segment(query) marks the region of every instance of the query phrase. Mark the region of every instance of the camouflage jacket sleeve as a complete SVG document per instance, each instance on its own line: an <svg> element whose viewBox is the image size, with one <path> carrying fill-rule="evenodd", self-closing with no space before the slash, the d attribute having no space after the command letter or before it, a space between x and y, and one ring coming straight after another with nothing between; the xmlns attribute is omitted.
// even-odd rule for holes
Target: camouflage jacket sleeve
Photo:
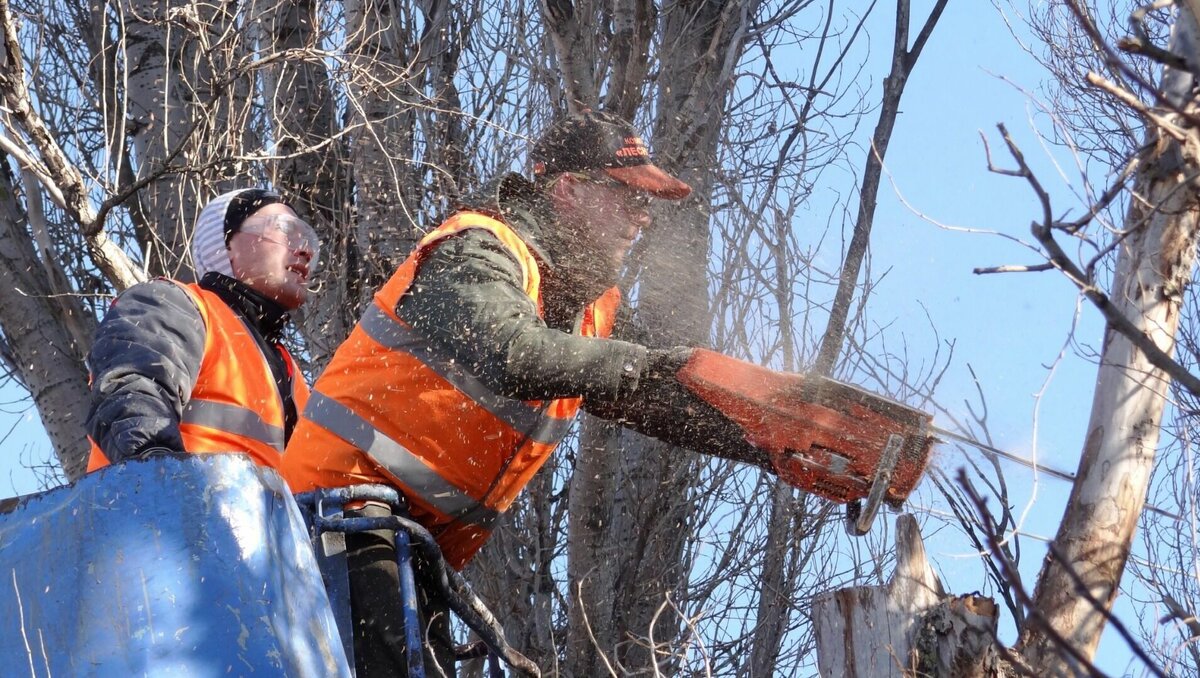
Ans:
<svg viewBox="0 0 1200 678"><path fill-rule="evenodd" d="M546 325L532 301L524 292L520 264L498 239L486 231L471 229L442 240L423 259L408 292L400 299L395 312L437 348L462 364L497 394L525 400L583 396L586 400L613 401L635 390L648 352L643 346L617 340L585 337Z"/></svg>

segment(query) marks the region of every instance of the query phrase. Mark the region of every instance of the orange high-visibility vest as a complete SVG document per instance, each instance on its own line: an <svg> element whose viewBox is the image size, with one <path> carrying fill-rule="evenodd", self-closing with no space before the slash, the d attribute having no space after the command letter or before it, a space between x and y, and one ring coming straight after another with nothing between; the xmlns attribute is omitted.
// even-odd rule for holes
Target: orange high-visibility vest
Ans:
<svg viewBox="0 0 1200 678"><path fill-rule="evenodd" d="M191 296L201 314L206 330L204 353L195 385L182 413L180 432L186 451L192 453L247 453L260 465L278 469L285 446L284 406L274 376L260 346L242 319L214 293L194 284L177 283ZM281 351L292 379L292 397L298 412L303 410L309 398L308 386L290 354L281 346ZM110 465L109 459L89 437L91 447L88 472Z"/></svg>
<svg viewBox="0 0 1200 678"><path fill-rule="evenodd" d="M422 256L442 239L467 229L484 229L496 237L518 259L524 276L524 290L541 312L539 267L523 240L505 223L476 212L460 212L425 237L380 291L316 383L284 456L282 472L294 492L361 483L385 483L396 487L406 496L412 517L432 531L452 567L461 568L485 541L499 515L507 509L570 428L583 399L578 397L536 401L516 400L491 391L463 366L433 346L395 314L396 305L411 284ZM609 337L620 293L614 287L585 309L581 335Z"/></svg>

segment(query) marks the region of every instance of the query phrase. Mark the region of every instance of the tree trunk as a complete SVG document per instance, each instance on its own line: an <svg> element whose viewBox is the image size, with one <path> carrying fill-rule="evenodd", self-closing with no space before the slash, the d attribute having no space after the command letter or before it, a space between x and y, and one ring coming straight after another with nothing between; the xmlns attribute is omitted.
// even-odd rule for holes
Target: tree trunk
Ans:
<svg viewBox="0 0 1200 678"><path fill-rule="evenodd" d="M8 157L0 156L0 279L4 280L6 288L0 295L0 329L6 342L6 360L16 371L20 383L33 394L36 407L66 477L71 480L81 477L85 471L88 448L84 428L88 399L87 373L82 358L85 348L74 341L61 316L62 309L54 300L52 287L27 232L28 222L17 201L19 193L10 172ZM73 320L91 329L95 321L82 315Z"/></svg>
<svg viewBox="0 0 1200 678"><path fill-rule="evenodd" d="M553 46L568 110L574 113L586 108L594 108L599 102L598 78L596 62L599 56L599 51L596 41L596 31L591 30L591 20L596 15L594 4L591 0L576 2L569 0L542 0L542 18L546 26L546 31ZM579 16L585 17L585 21L580 21Z"/></svg>
<svg viewBox="0 0 1200 678"><path fill-rule="evenodd" d="M569 676L599 675L598 656L615 656L617 637L614 628L614 594L618 568L612 566L626 554L624 536L615 530L613 524L615 485L620 457L618 426L600 420L586 418L581 427L581 438L575 467L571 477L569 500L567 579L569 587L567 651Z"/></svg>
<svg viewBox="0 0 1200 678"><path fill-rule="evenodd" d="M758 2L668 3L661 10L663 44L671 47L662 55L653 139L656 162L691 185L695 193L681 204L664 206L645 235L645 249L636 264L639 271L637 315L644 327L648 346L709 345L711 324L708 283L713 175L733 68L740 60L746 31L757 12ZM619 568L614 608L618 616L615 629L619 638L637 638L639 642L625 643L617 657L625 667L642 669L656 665L668 673L678 669L679 657L673 653L659 654L661 645L674 648L684 625L688 568L681 549L695 517L691 493L701 460L695 453L631 435L615 500L620 511L615 515L614 528L632 547Z"/></svg>
<svg viewBox="0 0 1200 678"><path fill-rule="evenodd" d="M757 589L757 611L750 652L744 673L756 676L769 676L777 674L777 663L791 616L789 612L799 584L798 573L788 567L799 548L796 527L799 521L808 518L804 511L804 494L778 478L770 478L771 495L766 541L763 545L763 561ZM773 290L780 318L789 319L793 317L793 286L796 274L796 264L786 254L787 248L779 247L773 262L776 272ZM795 333L790 322L780 322L779 339L784 371L794 371L798 363ZM776 213L773 223L776 243L786 243L792 220Z"/></svg>
<svg viewBox="0 0 1200 678"><path fill-rule="evenodd" d="M974 595L956 597L947 595L927 562L925 550L916 520L906 513L897 519L896 568L888 585L849 588L823 594L814 600L812 611L817 638L818 668L822 678L997 678L1004 675L993 645L998 621L997 608L992 600Z"/></svg>
<svg viewBox="0 0 1200 678"><path fill-rule="evenodd" d="M419 238L418 219L420 205L410 197L414 140L414 89L419 88L419 77L410 72L406 50L409 40L404 13L411 10L409 6L380 0L355 0L346 4L347 26L347 52L351 54L355 70L350 93L351 158L356 196L354 221L361 276L360 304L381 286L413 248Z"/></svg>
<svg viewBox="0 0 1200 678"><path fill-rule="evenodd" d="M1149 482L1171 378L1148 361L1125 336L1108 327L1105 334L1087 436L1075 482L1054 545L1062 559L1048 557L1039 576L1033 609L1056 633L1087 657L1093 656L1117 593ZM1196 149L1184 149L1171 136L1150 132L1151 149L1140 167L1125 224L1127 233L1120 242L1110 298L1117 309L1168 355L1173 352L1183 293L1192 273L1200 212L1194 180L1197 172ZM1068 671L1068 663L1042 625L1026 624L1017 645L1031 667L1046 675ZM1193 16L1182 11L1173 29L1172 50L1196 64L1198 31ZM1167 69L1162 86L1169 99L1196 111L1190 92L1194 82L1191 75ZM1072 572L1099 606L1091 604L1081 593ZM1168 116L1185 125L1180 116Z"/></svg>
<svg viewBox="0 0 1200 678"><path fill-rule="evenodd" d="M795 489L776 478L771 484L770 514L766 541L762 546L764 553L759 586L756 592L758 597L756 619L747 666L746 675L771 676L777 673L776 666L784 635L789 627L790 609L797 585L787 566L794 549L794 522L804 502L797 499Z"/></svg>
<svg viewBox="0 0 1200 678"><path fill-rule="evenodd" d="M148 222L138 236L148 273L191 281L193 276L186 257L189 229L195 218L197 197L194 192L178 175L163 174L173 160L179 160L179 149L196 130L186 102L187 89L183 69L188 47L187 31L170 31L165 17L185 11L186 4L177 0L126 0L121 6L126 32L125 42L127 71L123 74L126 84L128 115L131 124L130 135L136 161L136 179L145 180L154 177L141 192L140 203Z"/></svg>
<svg viewBox="0 0 1200 678"><path fill-rule="evenodd" d="M298 214L315 228L321 240L321 253L314 279L318 290L296 314L314 373L322 367L358 319L350 313L361 293L358 276L345 274L355 259L353 231L348 218L343 144L331 142L338 134L333 86L325 61L310 56L306 58L284 58L263 71L263 88L278 158L271 165L272 182ZM263 0L267 6L259 12L259 50L264 54L295 53L315 56L321 48L316 0Z"/></svg>

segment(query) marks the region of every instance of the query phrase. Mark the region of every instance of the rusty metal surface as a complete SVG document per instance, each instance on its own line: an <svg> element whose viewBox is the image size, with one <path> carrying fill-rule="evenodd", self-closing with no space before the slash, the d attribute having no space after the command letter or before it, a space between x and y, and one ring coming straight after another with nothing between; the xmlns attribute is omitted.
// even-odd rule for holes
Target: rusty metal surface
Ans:
<svg viewBox="0 0 1200 678"><path fill-rule="evenodd" d="M90 475L72 485L24 498L16 509L0 518L0 672L5 675L100 676L239 676L350 677L350 672L300 513L280 477L238 455L184 455L116 465Z"/></svg>

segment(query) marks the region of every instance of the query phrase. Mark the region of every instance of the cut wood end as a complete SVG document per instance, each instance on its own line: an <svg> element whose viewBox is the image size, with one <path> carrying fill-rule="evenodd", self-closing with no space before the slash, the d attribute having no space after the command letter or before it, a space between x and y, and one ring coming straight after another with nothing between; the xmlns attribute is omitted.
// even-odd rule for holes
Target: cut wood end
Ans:
<svg viewBox="0 0 1200 678"><path fill-rule="evenodd" d="M985 617L995 617L997 613L997 606L994 600L988 597L971 594L960 596L958 600L965 609L974 614Z"/></svg>
<svg viewBox="0 0 1200 678"><path fill-rule="evenodd" d="M928 563L924 545L916 519L910 514L902 514L897 518L896 525L897 530L896 541L896 568L888 585L894 593L901 589L923 589L940 597L944 595L945 591L939 579Z"/></svg>

